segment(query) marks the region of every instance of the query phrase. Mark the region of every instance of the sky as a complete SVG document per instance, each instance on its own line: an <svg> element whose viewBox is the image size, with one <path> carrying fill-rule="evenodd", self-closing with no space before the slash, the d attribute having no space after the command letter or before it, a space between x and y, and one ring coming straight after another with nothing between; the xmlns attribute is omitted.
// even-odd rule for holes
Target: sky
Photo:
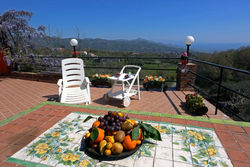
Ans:
<svg viewBox="0 0 250 167"><path fill-rule="evenodd" d="M79 33L81 38L127 39L143 38L149 40L173 44L182 43L187 35L193 35L197 44L208 43L250 43L250 0L159 0L39 0L0 0L0 15L10 9L31 11L34 15L30 21L30 24L35 27L42 25L46 26L51 35L62 37L76 37Z"/></svg>

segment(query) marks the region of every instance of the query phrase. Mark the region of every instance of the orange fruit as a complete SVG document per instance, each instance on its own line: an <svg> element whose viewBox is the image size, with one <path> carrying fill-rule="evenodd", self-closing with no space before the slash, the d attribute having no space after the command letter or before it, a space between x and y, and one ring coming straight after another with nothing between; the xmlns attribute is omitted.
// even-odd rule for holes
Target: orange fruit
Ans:
<svg viewBox="0 0 250 167"><path fill-rule="evenodd" d="M127 150L131 150L135 149L135 148L137 144L137 140L132 140L130 136L131 135L126 135L128 136L125 136L123 143L124 148Z"/></svg>
<svg viewBox="0 0 250 167"><path fill-rule="evenodd" d="M101 126L100 125L100 121L96 121L92 124L92 128L97 127Z"/></svg>
<svg viewBox="0 0 250 167"><path fill-rule="evenodd" d="M111 150L110 149L106 149L104 153L106 156L112 155L111 154Z"/></svg>
<svg viewBox="0 0 250 167"><path fill-rule="evenodd" d="M142 132L140 128L139 129L139 136L137 140L142 140L142 136L143 138L142 133Z"/></svg>
<svg viewBox="0 0 250 167"><path fill-rule="evenodd" d="M105 133L103 129L98 128L98 132L99 132L97 139L93 142L97 143L101 142L104 138L105 137Z"/></svg>

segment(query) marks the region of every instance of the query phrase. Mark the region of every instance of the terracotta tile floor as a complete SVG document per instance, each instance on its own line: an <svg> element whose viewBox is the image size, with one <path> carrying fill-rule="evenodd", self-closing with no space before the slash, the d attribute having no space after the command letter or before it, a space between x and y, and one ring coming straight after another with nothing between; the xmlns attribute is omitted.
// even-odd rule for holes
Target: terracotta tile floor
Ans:
<svg viewBox="0 0 250 167"><path fill-rule="evenodd" d="M32 112L6 124L0 127L0 166L17 166L14 164L3 161L6 159L52 126L58 121L73 111L86 112L96 114L105 114L107 111L79 108L50 105L46 105ZM57 88L56 84L8 78L0 78L0 121L5 119L47 100L54 100L57 96ZM250 166L250 128L237 126L232 126L188 120L142 115L135 115L129 114L131 118L136 118L146 120L169 122L180 124L184 124L210 128L214 128L234 166L240 166L245 167ZM160 112L186 115L181 103L184 99L185 92L177 91L156 92L154 91L142 91L140 101L136 100L132 100L132 102L128 109L149 111L152 112ZM115 99L109 104L105 104L102 97L109 90L106 88L91 88L92 104L90 105L97 106L117 108L123 107ZM215 116L212 104L207 103L209 106L209 111L207 117L219 118L223 119L227 119L229 118L219 111L219 114Z"/></svg>
<svg viewBox="0 0 250 167"><path fill-rule="evenodd" d="M48 129L50 128L57 122L73 111L89 113L98 114L106 114L107 111L90 109L78 108L62 106L50 105L45 105L40 108L4 125L0 127L0 166L16 166L11 163L5 162L6 159L25 146ZM226 151L234 166L240 166L245 167L250 166L250 137L247 132L248 128L232 126L224 125L219 125L224 127L216 129L220 126L217 124L186 120L174 119L169 119L158 117L154 117L142 115L136 115L130 114L129 117L145 120L169 122L184 124L198 125L201 127L214 128L217 135Z"/></svg>
<svg viewBox="0 0 250 167"><path fill-rule="evenodd" d="M0 78L0 121L5 119L39 104L44 101L48 100L53 101L58 98L58 89L56 84L18 79L8 78ZM185 100L185 94L190 92L176 91L169 91L164 92L152 91L141 91L141 100L137 100L137 97L134 97L131 101L131 105L125 109L163 113L175 114L184 115L188 115L185 110L184 104ZM106 104L104 100L103 95L108 92L109 88L101 88L91 87L91 92L92 106L96 106L116 108L123 108L121 100L112 99L110 103ZM214 116L214 111L215 107L213 105L206 101L206 105L207 105L209 109L208 113L204 117L216 118L225 119L231 119L225 115L221 112Z"/></svg>
<svg viewBox="0 0 250 167"><path fill-rule="evenodd" d="M39 82L26 80L7 78L0 78L0 121L17 114L18 113L28 109L35 106L40 103L49 99L45 96L47 95L53 95L57 94L57 88L56 84L47 83L43 82Z"/></svg>

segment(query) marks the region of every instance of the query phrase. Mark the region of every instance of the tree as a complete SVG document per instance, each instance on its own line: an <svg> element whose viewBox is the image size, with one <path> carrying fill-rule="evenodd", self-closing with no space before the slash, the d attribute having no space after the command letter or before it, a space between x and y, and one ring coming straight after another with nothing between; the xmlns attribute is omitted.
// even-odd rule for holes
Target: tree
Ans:
<svg viewBox="0 0 250 167"><path fill-rule="evenodd" d="M20 10L20 11L13 10L9 10L0 16L0 47L4 49L8 48L12 56L13 55L14 55L22 53L22 52L27 53L27 49L33 47L30 43L30 39L33 37L40 37L44 36L45 28L44 26L39 26L37 29L30 26L29 25L29 21L32 17L32 13L27 11Z"/></svg>

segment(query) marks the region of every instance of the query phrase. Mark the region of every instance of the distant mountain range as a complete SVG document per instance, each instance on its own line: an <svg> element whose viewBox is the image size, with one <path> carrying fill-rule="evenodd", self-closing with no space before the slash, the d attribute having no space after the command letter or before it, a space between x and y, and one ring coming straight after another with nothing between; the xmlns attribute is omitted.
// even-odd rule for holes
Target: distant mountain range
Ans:
<svg viewBox="0 0 250 167"><path fill-rule="evenodd" d="M180 53L185 51L185 49L177 46L167 45L168 44L158 43L139 38L134 40L109 40L96 38L96 39L85 38L87 39L78 39L78 44L77 48L80 49L96 49L108 51L112 51L133 52L138 52L165 53ZM67 48L71 48L70 43L69 45L70 38L57 38L48 37L44 38L37 38L32 40L33 44L37 47L43 47L58 48L63 47Z"/></svg>
<svg viewBox="0 0 250 167"><path fill-rule="evenodd" d="M96 38L87 38L83 39L78 39L78 44L77 49L97 49L106 51L110 51L133 52L139 52L144 53L142 52L161 53L181 53L186 51L186 47L180 47L186 44L180 43L169 44L166 42L156 42L147 40L140 38L132 40L122 40L124 39L111 40ZM211 53L215 51L223 51L231 49L237 49L244 46L250 46L250 43L194 43L190 49L194 52L206 52ZM37 46L56 48L63 47L67 48L71 48L69 41L72 39L70 38L45 37L47 38L39 38L33 39L33 43Z"/></svg>

